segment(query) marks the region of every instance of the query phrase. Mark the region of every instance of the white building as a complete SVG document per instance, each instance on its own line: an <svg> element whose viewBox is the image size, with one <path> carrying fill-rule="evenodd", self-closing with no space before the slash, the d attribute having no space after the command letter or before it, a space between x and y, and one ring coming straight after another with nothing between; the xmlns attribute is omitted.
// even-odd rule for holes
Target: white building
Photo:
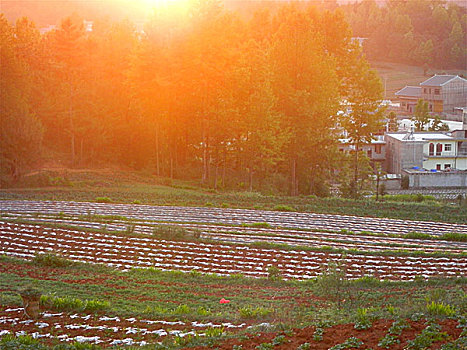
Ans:
<svg viewBox="0 0 467 350"><path fill-rule="evenodd" d="M438 172L443 171L447 172L455 170L467 170L467 140L464 129L453 133L431 132L410 132L386 133L386 150L387 170L392 173L401 174L404 169L410 169L419 171Z"/></svg>

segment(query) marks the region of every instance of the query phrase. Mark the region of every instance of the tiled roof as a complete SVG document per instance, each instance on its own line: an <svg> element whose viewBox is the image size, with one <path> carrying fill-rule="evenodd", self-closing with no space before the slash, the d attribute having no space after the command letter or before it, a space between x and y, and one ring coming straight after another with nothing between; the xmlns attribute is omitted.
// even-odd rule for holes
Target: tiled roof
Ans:
<svg viewBox="0 0 467 350"><path fill-rule="evenodd" d="M459 76L455 75L434 75L434 76L419 84L422 86L441 86L453 79Z"/></svg>
<svg viewBox="0 0 467 350"><path fill-rule="evenodd" d="M411 86L407 86L402 89L396 92L395 95L398 96L403 96L419 98L421 97L421 87Z"/></svg>

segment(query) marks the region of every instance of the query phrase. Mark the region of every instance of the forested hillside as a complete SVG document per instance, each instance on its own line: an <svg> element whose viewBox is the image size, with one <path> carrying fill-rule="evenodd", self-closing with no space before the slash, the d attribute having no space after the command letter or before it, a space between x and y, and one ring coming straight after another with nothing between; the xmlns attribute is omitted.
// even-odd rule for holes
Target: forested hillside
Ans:
<svg viewBox="0 0 467 350"><path fill-rule="evenodd" d="M345 14L346 19L350 24L354 36L362 37L367 39L364 44L365 50L370 60L420 65L428 68L447 69L452 68L467 69L467 5L465 1L413 0L406 1L394 0L367 0L363 1L337 0L310 0L306 1L296 1L296 5L304 8L311 5L324 9L334 10L339 7ZM152 2L148 0L112 0L84 1L68 0L52 1L4 0L1 10L12 23L23 16L27 16L40 27L58 23L62 18L75 13L88 20L94 20L105 17L117 22L126 18L131 21L141 23L147 20ZM226 8L234 11L246 21L257 11L265 8L273 14L283 5L284 0L268 1L254 1L222 0Z"/></svg>
<svg viewBox="0 0 467 350"><path fill-rule="evenodd" d="M387 1L385 6L380 6L374 1L369 0L347 5L342 7L351 26L355 36L367 38L365 42L365 50L370 59L413 64L429 67L467 69L467 8L458 6L454 3L424 0L402 1Z"/></svg>
<svg viewBox="0 0 467 350"><path fill-rule="evenodd" d="M348 157L337 151L338 132L333 128L337 123L343 126L357 145L368 142L370 134L379 129L381 82L351 39L351 32L341 12L321 11L284 4L275 14L259 10L247 23L215 1L202 1L192 7L160 9L147 22L143 33L137 33L130 22L95 21L93 31L86 32L81 18L74 16L63 19L58 29L41 36L33 22L24 18L11 25L1 16L1 78L3 101L0 112L2 116L1 158L4 181L15 180L46 153L49 158L59 155L70 166L86 166L109 162L134 169L148 169L161 176L199 179L213 187L240 185L247 189L267 188L272 191L279 190L293 194L325 192L332 174L340 173L342 185L357 193L368 174L364 157ZM338 110L347 109L347 114L338 116Z"/></svg>

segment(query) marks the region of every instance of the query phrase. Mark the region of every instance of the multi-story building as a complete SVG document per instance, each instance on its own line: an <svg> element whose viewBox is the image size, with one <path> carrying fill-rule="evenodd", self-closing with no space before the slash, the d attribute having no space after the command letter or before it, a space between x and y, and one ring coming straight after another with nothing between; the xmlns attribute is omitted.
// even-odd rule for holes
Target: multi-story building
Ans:
<svg viewBox="0 0 467 350"><path fill-rule="evenodd" d="M428 171L433 172L459 170L467 170L467 130L460 130L452 133L432 132L410 132L406 133L402 132L386 134L386 163L388 172L392 173L401 174L404 169L413 169L421 171Z"/></svg>
<svg viewBox="0 0 467 350"><path fill-rule="evenodd" d="M413 114L418 100L421 99L428 102L429 111L435 114L454 114L456 108L467 106L467 80L457 75L435 75L419 84L421 86L407 86L395 93L399 100L401 113L408 114Z"/></svg>

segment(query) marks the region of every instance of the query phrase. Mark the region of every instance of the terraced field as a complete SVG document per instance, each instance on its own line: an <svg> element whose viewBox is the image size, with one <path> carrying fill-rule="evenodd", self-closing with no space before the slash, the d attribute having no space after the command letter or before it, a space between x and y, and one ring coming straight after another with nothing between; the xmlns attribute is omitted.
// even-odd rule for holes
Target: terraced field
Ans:
<svg viewBox="0 0 467 350"><path fill-rule="evenodd" d="M284 310L288 307L295 313L292 319L307 319L306 309L326 307L326 296L311 297L306 287L297 287L296 281L314 281L336 264L348 282L370 276L377 280L412 283L449 278L460 283L460 289L452 289L455 295L466 294L465 278L467 274L467 225L457 224L305 213L209 208L175 207L71 202L29 201L0 201L0 254L11 258L32 261L43 254L54 254L71 261L109 267L117 272L94 278L88 268L79 273L37 266L33 269L7 260L0 262L0 295L10 295L13 286L5 287L9 280L24 284L31 279L47 283L48 289L63 283L60 288L78 290L86 294L86 282L120 304L130 288L141 288L129 275L135 271L170 271L181 272L178 282L148 282L151 288L167 288L171 299L179 289L198 290L186 297L196 304L198 298L209 305L222 293L210 293L214 286L206 288L183 285L183 281L198 276L232 276L233 282L239 276L260 283L256 286L250 282L235 289L219 284L215 288L233 294L233 302L247 320L227 317L231 313L216 312L201 308L197 316L186 317L174 310L168 318L141 317L141 309L136 317L102 313L92 314L59 312L49 309L44 310L39 320L23 319L23 308L7 303L0 307L0 335L30 335L51 345L56 341L90 343L105 347L130 345L143 347L152 344L161 344L166 339L175 339L174 348L181 348L190 339L211 338L213 334L247 332L254 323L250 317L262 321L254 312L266 315L272 310L260 307L255 312L245 301L259 300L257 295L264 293L266 303L288 302L274 306L274 310ZM327 349L350 340L351 330L346 326L326 325L329 331L316 349ZM460 321L450 320L435 327L445 327L450 338L442 338L441 343L453 340L455 345L465 341ZM429 325L416 320L393 349L402 349ZM296 348L316 338L297 330L288 342ZM269 336L258 336L243 343L253 349L267 341L273 343L279 341ZM367 347L382 348L369 331L359 333ZM272 285L260 292L262 283L273 275L284 283L293 283L279 287ZM179 228L186 236L176 237L159 235L160 228ZM389 321L381 320L373 330L382 337L391 330ZM264 324L266 328L287 316L276 311ZM238 341L227 341L222 348L229 349L242 344ZM134 291L131 298L140 299L142 305L150 300ZM190 309L179 300L173 300L180 310ZM234 297L250 290L255 294L246 293L243 301ZM278 339L291 336L279 331ZM318 332L320 328L314 325L308 332ZM277 348L286 349L286 343L277 343ZM349 298L352 303L358 301L361 296ZM383 294L378 297L388 301L390 296ZM413 291L408 290L406 295L413 299ZM152 304L148 311L160 310ZM461 306L454 312L464 312ZM391 292L397 294L398 287Z"/></svg>

